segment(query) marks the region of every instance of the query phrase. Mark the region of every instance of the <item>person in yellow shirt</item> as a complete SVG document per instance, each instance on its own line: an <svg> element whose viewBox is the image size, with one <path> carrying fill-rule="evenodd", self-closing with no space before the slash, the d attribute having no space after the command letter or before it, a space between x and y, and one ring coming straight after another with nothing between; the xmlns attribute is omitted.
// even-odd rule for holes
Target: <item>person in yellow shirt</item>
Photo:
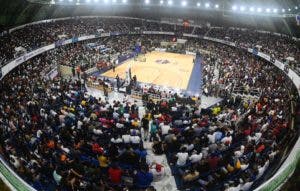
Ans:
<svg viewBox="0 0 300 191"><path fill-rule="evenodd" d="M133 127L138 128L140 124L139 120L136 118L132 121L132 126L135 126Z"/></svg>
<svg viewBox="0 0 300 191"><path fill-rule="evenodd" d="M221 107L217 106L213 108L212 111L213 115L218 115L221 111Z"/></svg>
<svg viewBox="0 0 300 191"><path fill-rule="evenodd" d="M152 118L151 113L149 112L144 116L150 121Z"/></svg>
<svg viewBox="0 0 300 191"><path fill-rule="evenodd" d="M105 156L102 152L98 157L99 165L102 172L105 173L107 172L109 164L109 160L107 156Z"/></svg>

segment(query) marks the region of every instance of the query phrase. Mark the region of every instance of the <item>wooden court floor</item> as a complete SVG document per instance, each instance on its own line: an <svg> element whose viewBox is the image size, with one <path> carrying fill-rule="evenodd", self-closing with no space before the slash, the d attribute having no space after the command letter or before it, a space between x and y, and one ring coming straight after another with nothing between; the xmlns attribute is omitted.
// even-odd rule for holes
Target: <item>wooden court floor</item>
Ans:
<svg viewBox="0 0 300 191"><path fill-rule="evenodd" d="M135 75L137 76L137 81L147 83L152 83L158 85L169 87L184 89L187 89L188 84L193 67L193 63L194 55L188 55L172 53L162 52L153 51L145 55L146 59L146 62L134 61L134 59L129 60L119 66L115 68L115 73L112 69L101 75L103 76L115 78L118 73L120 78L124 79L126 75L126 72L131 65L131 70L132 76Z"/></svg>

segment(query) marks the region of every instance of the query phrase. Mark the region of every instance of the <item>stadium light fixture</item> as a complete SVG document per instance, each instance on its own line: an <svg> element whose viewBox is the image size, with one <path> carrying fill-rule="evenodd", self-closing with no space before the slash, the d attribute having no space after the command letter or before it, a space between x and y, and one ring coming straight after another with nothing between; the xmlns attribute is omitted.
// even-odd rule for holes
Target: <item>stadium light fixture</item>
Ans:
<svg viewBox="0 0 300 191"><path fill-rule="evenodd" d="M285 11L285 9L280 10L282 11L283 14Z"/></svg>
<svg viewBox="0 0 300 191"><path fill-rule="evenodd" d="M257 12L260 12L258 13L262 12L262 8L257 8Z"/></svg>
<svg viewBox="0 0 300 191"><path fill-rule="evenodd" d="M186 1L182 1L181 4L182 6L186 6L187 4L187 2Z"/></svg>
<svg viewBox="0 0 300 191"><path fill-rule="evenodd" d="M295 9L298 10L298 6L295 6Z"/></svg>
<svg viewBox="0 0 300 191"><path fill-rule="evenodd" d="M270 13L271 9L269 8L267 8L266 11L268 13Z"/></svg>
<svg viewBox="0 0 300 191"><path fill-rule="evenodd" d="M208 8L210 7L210 4L209 3L205 3L205 7Z"/></svg>
<svg viewBox="0 0 300 191"><path fill-rule="evenodd" d="M197 7L200 7L201 5L201 3L199 1L197 4Z"/></svg>
<svg viewBox="0 0 300 191"><path fill-rule="evenodd" d="M68 0L69 2L73 2L73 0Z"/></svg>
<svg viewBox="0 0 300 191"><path fill-rule="evenodd" d="M255 8L254 7L250 7L250 12L254 12Z"/></svg>
<svg viewBox="0 0 300 191"><path fill-rule="evenodd" d="M241 12L245 11L245 7L244 6L240 6L240 11L243 11Z"/></svg>
<svg viewBox="0 0 300 191"><path fill-rule="evenodd" d="M274 10L273 8L273 13L277 13L278 11L279 10L275 8Z"/></svg>
<svg viewBox="0 0 300 191"><path fill-rule="evenodd" d="M122 4L123 2L124 4L127 3L127 0L122 0Z"/></svg>
<svg viewBox="0 0 300 191"><path fill-rule="evenodd" d="M235 10L233 11L237 10L237 6L233 5L235 6L232 6L232 10Z"/></svg>
<svg viewBox="0 0 300 191"><path fill-rule="evenodd" d="M150 0L145 0L145 4L149 4L150 2Z"/></svg>
<svg viewBox="0 0 300 191"><path fill-rule="evenodd" d="M215 8L218 9L219 7L218 3L217 5L216 3Z"/></svg>
<svg viewBox="0 0 300 191"><path fill-rule="evenodd" d="M90 3L90 0L86 0L86 3Z"/></svg>
<svg viewBox="0 0 300 191"><path fill-rule="evenodd" d="M104 0L104 3L107 4L108 4L109 1L108 0Z"/></svg>
<svg viewBox="0 0 300 191"><path fill-rule="evenodd" d="M164 2L163 0L160 0L160 1L161 6Z"/></svg>
<svg viewBox="0 0 300 191"><path fill-rule="evenodd" d="M63 0L58 0L61 2L63 2Z"/></svg>
<svg viewBox="0 0 300 191"><path fill-rule="evenodd" d="M289 7L288 11L290 12L291 10Z"/></svg>
<svg viewBox="0 0 300 191"><path fill-rule="evenodd" d="M169 0L168 3L168 5L173 5L173 1L171 0Z"/></svg>

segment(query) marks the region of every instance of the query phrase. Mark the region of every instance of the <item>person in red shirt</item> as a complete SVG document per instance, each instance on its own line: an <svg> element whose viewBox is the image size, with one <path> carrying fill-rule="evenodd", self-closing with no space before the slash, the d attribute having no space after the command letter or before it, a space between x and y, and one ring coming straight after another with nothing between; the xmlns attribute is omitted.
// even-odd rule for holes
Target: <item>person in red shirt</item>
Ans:
<svg viewBox="0 0 300 191"><path fill-rule="evenodd" d="M220 159L216 154L212 154L210 158L209 156L208 163L209 165L211 170L215 170L218 166L218 164Z"/></svg>
<svg viewBox="0 0 300 191"><path fill-rule="evenodd" d="M263 144L261 144L257 147L256 152L256 153L260 153L265 149L265 145Z"/></svg>
<svg viewBox="0 0 300 191"><path fill-rule="evenodd" d="M116 184L120 184L121 182L122 171L116 164L112 164L112 166L110 167L108 171L109 177L112 183Z"/></svg>

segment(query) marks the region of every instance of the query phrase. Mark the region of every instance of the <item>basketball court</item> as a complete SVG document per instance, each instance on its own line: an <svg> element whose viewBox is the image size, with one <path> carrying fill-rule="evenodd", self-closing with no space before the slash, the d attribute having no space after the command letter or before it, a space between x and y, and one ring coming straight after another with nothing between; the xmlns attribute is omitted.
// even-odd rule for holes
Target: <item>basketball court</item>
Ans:
<svg viewBox="0 0 300 191"><path fill-rule="evenodd" d="M115 73L112 69L102 74L102 76L113 78L118 74L120 78L125 79L128 68L131 67L131 74L137 76L137 81L146 83L150 83L163 86L182 89L187 89L189 82L190 77L194 66L193 60L195 57L194 55L190 55L162 52L155 51L145 54L145 62L140 59L131 59L126 61L122 64L115 68Z"/></svg>

